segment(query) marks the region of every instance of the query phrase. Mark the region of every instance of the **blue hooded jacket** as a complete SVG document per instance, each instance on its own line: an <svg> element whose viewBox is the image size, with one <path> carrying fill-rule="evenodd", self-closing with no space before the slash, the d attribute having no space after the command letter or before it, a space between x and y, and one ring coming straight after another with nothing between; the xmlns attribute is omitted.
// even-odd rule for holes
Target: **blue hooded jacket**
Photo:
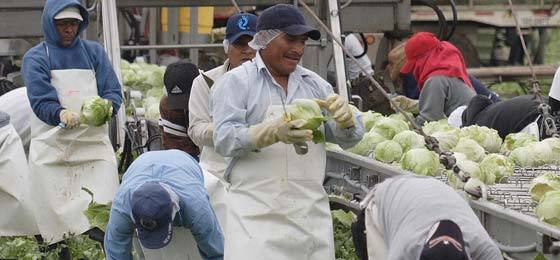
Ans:
<svg viewBox="0 0 560 260"><path fill-rule="evenodd" d="M69 47L60 46L60 38L56 29L54 17L65 8L73 6L79 8L83 21L79 24L78 37L89 24L89 16L87 11L78 0L47 0L44 7L42 19L42 27L44 35L44 41L35 46L26 53L23 59L22 71L31 107L37 117L47 124L55 126L60 123L59 114L63 108L59 102L56 89L50 84L51 78L50 70L81 69L90 69L92 64L95 71L99 96L112 101L115 114L119 110L122 101L121 86L104 49L98 42L83 40L77 37ZM46 53L47 47L50 55Z"/></svg>

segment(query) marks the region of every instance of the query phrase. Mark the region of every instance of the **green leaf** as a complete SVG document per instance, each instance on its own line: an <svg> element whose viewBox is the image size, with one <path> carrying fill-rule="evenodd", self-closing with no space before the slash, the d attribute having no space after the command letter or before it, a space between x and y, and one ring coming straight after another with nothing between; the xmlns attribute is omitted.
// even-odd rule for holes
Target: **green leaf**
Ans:
<svg viewBox="0 0 560 260"><path fill-rule="evenodd" d="M534 260L548 260L541 251L540 253L539 251L539 254L535 256Z"/></svg>
<svg viewBox="0 0 560 260"><path fill-rule="evenodd" d="M313 133L313 142L317 144L317 143L321 143L325 142L325 137L321 130L314 130Z"/></svg>
<svg viewBox="0 0 560 260"><path fill-rule="evenodd" d="M92 198L89 204L87 209L82 213L87 217L91 227L97 227L104 231L109 220L109 216L111 207L111 202L104 204L97 203L93 201L93 193L88 189L82 186L82 190L86 191Z"/></svg>

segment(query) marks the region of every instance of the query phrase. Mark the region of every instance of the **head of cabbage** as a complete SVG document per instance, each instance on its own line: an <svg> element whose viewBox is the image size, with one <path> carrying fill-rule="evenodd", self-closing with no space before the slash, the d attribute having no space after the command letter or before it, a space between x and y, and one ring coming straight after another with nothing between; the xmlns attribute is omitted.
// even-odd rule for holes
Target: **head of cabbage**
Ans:
<svg viewBox="0 0 560 260"><path fill-rule="evenodd" d="M401 147L397 142L391 140L387 140L380 143L376 146L374 154L375 154L375 159L382 162L386 163L390 163L396 161L397 161L401 158L402 154L403 151Z"/></svg>
<svg viewBox="0 0 560 260"><path fill-rule="evenodd" d="M538 205L535 210L537 217L542 221L558 227L560 227L560 189L555 191L550 191L544 194Z"/></svg>
<svg viewBox="0 0 560 260"><path fill-rule="evenodd" d="M425 122L423 127L422 128L425 133L429 135L431 135L436 132L447 131L455 129L459 129L457 128L452 126L448 123L447 119L442 119L437 121Z"/></svg>
<svg viewBox="0 0 560 260"><path fill-rule="evenodd" d="M408 124L404 121L386 117L385 117L378 119L374 126L371 130L376 132L383 136L385 138L389 140L390 140L397 134L403 131L408 130L409 130Z"/></svg>
<svg viewBox="0 0 560 260"><path fill-rule="evenodd" d="M387 139L382 136L378 133L374 131L370 131L366 133L365 133L360 141L354 146L346 150L349 152L364 156L369 156L369 154L373 153L377 145Z"/></svg>
<svg viewBox="0 0 560 260"><path fill-rule="evenodd" d="M379 113L371 111L367 111L365 112L361 112L362 119L365 129L365 131L370 131L373 127L377 121L378 119L383 118L383 115Z"/></svg>
<svg viewBox="0 0 560 260"><path fill-rule="evenodd" d="M497 182L503 181L507 177L512 176L514 168L514 164L505 156L500 154L489 154L481 161L480 166L481 172L485 175L490 175L490 174L494 175Z"/></svg>
<svg viewBox="0 0 560 260"><path fill-rule="evenodd" d="M502 144L502 140L498 133L495 129L491 129L484 126L472 125L467 127L461 128L461 137L466 137L475 141L483 147L487 151L491 153L495 153L499 152Z"/></svg>
<svg viewBox="0 0 560 260"><path fill-rule="evenodd" d="M556 164L560 164L560 138L548 138L540 142L542 142L547 144L551 147L552 153L552 162L550 163Z"/></svg>
<svg viewBox="0 0 560 260"><path fill-rule="evenodd" d="M453 152L457 152L465 154L469 160L471 160L475 162L479 162L483 159L485 155L485 151L483 147L482 147L475 141L468 138L460 138L457 144L452 150Z"/></svg>
<svg viewBox="0 0 560 260"><path fill-rule="evenodd" d="M510 153L509 157L515 165L522 167L536 167L551 163L553 159L553 155L551 147L547 143L543 142L537 142L535 143L531 143L526 146L516 148Z"/></svg>
<svg viewBox="0 0 560 260"><path fill-rule="evenodd" d="M442 131L438 131L431 134L430 135L438 140L439 146L442 149L450 151L451 150L456 146L459 140L460 136L460 131L457 127L456 129L446 130Z"/></svg>
<svg viewBox="0 0 560 260"><path fill-rule="evenodd" d="M398 143L402 148L403 152L405 152L411 149L416 148L421 148L425 147L425 142L423 137L415 132L410 130L406 130L395 135L392 140Z"/></svg>
<svg viewBox="0 0 560 260"><path fill-rule="evenodd" d="M87 125L96 127L105 124L105 122L109 121L111 117L113 109L111 101L102 98L98 96L93 96L85 98L82 104L80 116L80 122Z"/></svg>
<svg viewBox="0 0 560 260"><path fill-rule="evenodd" d="M414 148L405 153L402 157L400 163L401 167L405 170L407 170L420 175L435 176L437 172L443 168L440 163L438 155L436 153L425 148Z"/></svg>
<svg viewBox="0 0 560 260"><path fill-rule="evenodd" d="M459 168L462 171L468 174L471 178L475 178L488 185L491 185L495 183L495 175L492 173L486 173L482 172L479 164L470 160L463 158L460 156L455 156L457 160L456 159L456 164Z"/></svg>
<svg viewBox="0 0 560 260"><path fill-rule="evenodd" d="M319 128L326 119L323 115L321 109L318 104L314 101L310 99L295 99L291 104L288 109L288 115L290 120L294 120L301 119L305 120L305 125L300 129L307 129L313 131L313 141L316 143L323 142L325 138L324 139L324 135Z"/></svg>
<svg viewBox="0 0 560 260"><path fill-rule="evenodd" d="M545 193L556 190L560 190L560 176L559 176L552 172L547 172L536 177L532 180L529 188L529 192L533 200L537 202L541 200Z"/></svg>
<svg viewBox="0 0 560 260"><path fill-rule="evenodd" d="M501 148L501 153L508 155L510 152L519 147L522 147L527 145L531 143L534 143L538 141L536 137L533 135L527 133L521 132L517 133L514 133L508 134L505 138Z"/></svg>

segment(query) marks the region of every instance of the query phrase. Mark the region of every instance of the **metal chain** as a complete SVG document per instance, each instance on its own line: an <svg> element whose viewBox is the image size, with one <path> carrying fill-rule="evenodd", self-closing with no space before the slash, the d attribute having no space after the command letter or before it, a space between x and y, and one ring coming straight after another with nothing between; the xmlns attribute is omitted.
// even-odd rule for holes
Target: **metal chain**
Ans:
<svg viewBox="0 0 560 260"><path fill-rule="evenodd" d="M556 125L554 120L550 114L551 109L549 105L545 103L540 93L540 86L536 76L531 57L528 51L518 20L517 13L512 2L512 0L508 0L515 23L517 33L521 42L524 54L528 59L528 63L532 76L531 80L530 80L532 87L531 89L535 98L536 98L539 104L538 109L539 113L541 114L543 119L542 124L540 128L540 133L543 133L547 136L559 137L558 129Z"/></svg>
<svg viewBox="0 0 560 260"><path fill-rule="evenodd" d="M401 113L412 126L414 130L424 137L428 149L436 152L439 156L440 162L449 170L451 170L463 180L466 180L468 177L465 173L461 172L456 165L456 160L452 152L443 150L439 147L439 143L437 139L431 136L427 135L411 116L409 115L394 102L391 97L373 77L366 71L364 67L360 66L356 58L349 54L350 53L347 49L332 32L308 6L304 1L298 1L304 8L327 33L331 37L334 42L340 46L345 54L356 64L357 64L361 71L390 103L392 108L397 112Z"/></svg>

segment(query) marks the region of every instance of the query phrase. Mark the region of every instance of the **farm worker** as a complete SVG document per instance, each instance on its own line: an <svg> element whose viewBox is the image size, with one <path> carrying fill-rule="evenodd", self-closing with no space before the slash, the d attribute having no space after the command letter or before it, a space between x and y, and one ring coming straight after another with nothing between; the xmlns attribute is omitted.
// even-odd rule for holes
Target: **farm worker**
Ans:
<svg viewBox="0 0 560 260"><path fill-rule="evenodd" d="M435 121L453 116L462 112L470 100L476 93L468 76L462 54L457 48L447 41L440 41L434 34L426 32L417 32L406 43L404 48L405 50L406 62L399 71L404 74L412 73L417 82L420 93L418 100L413 100L404 96L399 96L392 98L402 108L410 111L419 112L416 121L421 125L427 121Z"/></svg>
<svg viewBox="0 0 560 260"><path fill-rule="evenodd" d="M223 236L204 187L204 179L201 169L193 157L181 150L171 150L147 152L138 157L127 170L113 202L104 240L107 259L123 260L132 259L131 250L133 235L137 236L140 243L140 248L135 251L144 255L146 259L193 259L216 260L223 259Z"/></svg>
<svg viewBox="0 0 560 260"><path fill-rule="evenodd" d="M6 113L0 110L0 207L2 210L0 214L0 236L19 236L34 235L38 234L38 229L31 208L29 194L29 185L28 181L29 173L26 156L24 152L21 140L15 129L10 122L10 116Z"/></svg>
<svg viewBox="0 0 560 260"><path fill-rule="evenodd" d="M549 137L546 133L540 113L538 109L539 104L533 95L525 95L516 97L502 101L498 101L496 97L488 93L476 86L476 81L472 81L477 93L465 106L462 106L449 115L447 122L454 126L459 127L474 125L485 126L497 130L501 138L505 138L510 133L524 132L532 134L541 139ZM389 64L388 69L393 80L394 81L399 78L399 71L403 63L399 57L402 57L403 48L397 45L389 54ZM549 95L549 101L552 115L557 114L560 109L558 102L554 97L560 99L560 76L555 76ZM397 99L402 107L410 111L418 110L419 102L415 100L403 98ZM408 97L411 92L405 93Z"/></svg>
<svg viewBox="0 0 560 260"><path fill-rule="evenodd" d="M354 114L345 99L333 93L332 87L316 74L298 65L304 53L305 43L308 38L315 40L320 39L320 32L306 24L304 17L297 8L291 5L279 4L265 10L257 20L257 32L249 45L258 52L255 58L226 73L212 88L210 104L215 128L213 137L215 150L224 157L229 157L225 177L229 181L227 225L224 256L228 259L274 259L334 259L333 231L328 198L322 185L325 173L326 155L324 143L311 143L312 131L299 129L304 124L304 120L283 120L283 104L289 107L295 99L320 99L331 118L319 128L325 133L326 141L340 144L343 148L352 146L360 140L364 132L359 113ZM295 153L293 143L307 142L308 152L304 155Z"/></svg>
<svg viewBox="0 0 560 260"><path fill-rule="evenodd" d="M113 115L118 111L122 100L121 88L107 55L99 43L80 39L78 35L85 30L89 23L87 10L76 0L47 0L43 9L42 26L45 40L28 51L24 56L22 70L30 104L34 113L31 117L31 139L29 155L31 194L38 226L42 236L46 242L53 243L61 240L66 236L81 234L90 229L90 224L83 212L87 207L92 197L81 188L86 188L93 192L93 199L97 202L103 204L112 200L118 186L117 164L115 154L108 136L108 124L96 127L80 125L79 113L84 99L91 96L99 96L112 102Z"/></svg>
<svg viewBox="0 0 560 260"><path fill-rule="evenodd" d="M352 227L361 230L354 234L363 234L364 227L366 239L354 239L361 244L356 248L367 248L367 260L403 260L408 259L431 260L439 259L454 260L471 260L502 259L500 250L487 233L465 199L449 186L438 180L424 176L404 175L387 179L375 187L362 203L365 210L365 221L358 220L358 225ZM367 246L362 244L367 240ZM363 251L358 254L364 255Z"/></svg>
<svg viewBox="0 0 560 260"><path fill-rule="evenodd" d="M200 153L199 149L188 135L187 130L189 126L188 108L189 98L193 81L199 74L199 70L197 66L191 63L180 61L168 65L164 74L164 83L166 94L161 99L159 104L160 116L159 124L162 137L162 144L165 149L177 149L185 152L192 156L197 160Z"/></svg>
<svg viewBox="0 0 560 260"><path fill-rule="evenodd" d="M25 153L27 154L29 149L29 145L31 136L31 132L30 119L33 113L27 95L27 89L24 87L20 87L12 90L0 96L0 107L2 111L10 115L10 122L15 129L19 136L23 145Z"/></svg>
<svg viewBox="0 0 560 260"><path fill-rule="evenodd" d="M188 134L197 145L202 149L200 157L200 165L204 172L205 176L205 183L213 206L221 226L222 230L226 231L226 220L227 214L226 197L226 184L224 180L224 173L227 165L225 159L220 155L214 151L213 131L214 127L210 113L209 103L210 95L210 91L214 82L218 81L226 72L254 58L255 52L248 44L256 32L257 16L247 13L239 13L228 18L226 29L226 36L223 42L224 48L228 57L224 64L200 75L194 80L191 92L191 97L189 101L189 125Z"/></svg>
<svg viewBox="0 0 560 260"><path fill-rule="evenodd" d="M367 48L368 44L363 34L364 33L350 33L343 38L344 45L350 54L345 56L345 63L347 70L348 79L350 82L353 95L359 95L363 101L363 110L374 110L383 114L388 114L393 112L388 101L376 87L372 85L370 81L360 68L364 68L369 75L374 76L374 72L371 61L367 53ZM354 62L351 58L351 54L358 62Z"/></svg>
<svg viewBox="0 0 560 260"><path fill-rule="evenodd" d="M388 55L388 63L386 68L389 76L393 82L394 85L398 87L403 95L411 99L418 99L420 94L418 85L412 73L402 74L401 75L400 70L406 61L404 49L406 42L404 42L399 44L390 51ZM489 97L494 102L500 101L499 95L489 90L486 85L473 75L468 74L468 77L471 82L473 87L477 94Z"/></svg>

